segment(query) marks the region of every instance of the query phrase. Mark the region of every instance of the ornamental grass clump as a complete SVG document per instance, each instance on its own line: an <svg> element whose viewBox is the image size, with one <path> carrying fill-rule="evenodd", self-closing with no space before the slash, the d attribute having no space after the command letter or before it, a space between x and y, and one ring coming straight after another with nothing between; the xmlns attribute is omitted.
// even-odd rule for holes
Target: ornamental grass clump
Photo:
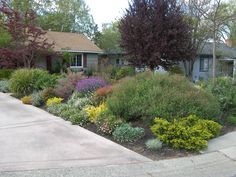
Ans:
<svg viewBox="0 0 236 177"><path fill-rule="evenodd" d="M77 91L84 94L93 92L98 89L103 87L107 86L107 82L103 79L99 77L89 77L91 78L84 79L79 81L76 88L77 88Z"/></svg>

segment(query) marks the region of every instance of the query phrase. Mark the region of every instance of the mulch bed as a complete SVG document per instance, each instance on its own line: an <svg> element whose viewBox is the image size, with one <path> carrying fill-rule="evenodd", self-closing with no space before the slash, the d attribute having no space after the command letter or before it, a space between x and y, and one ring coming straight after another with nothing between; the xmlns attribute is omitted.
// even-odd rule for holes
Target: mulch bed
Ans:
<svg viewBox="0 0 236 177"><path fill-rule="evenodd" d="M98 132L94 124L88 124L85 128L110 140L123 146L131 150L149 158L153 160L158 160L169 159L173 158L190 156L200 154L195 152L190 152L182 150L175 150L169 147L165 146L160 150L158 151L152 151L147 149L145 145L145 143L147 140L155 138L155 137L150 130L150 129L147 125L143 125L143 122L139 121L141 122L133 122L132 125L144 128L145 130L145 136L141 139L136 142L130 143L123 143L115 141L110 135L105 135L100 132Z"/></svg>

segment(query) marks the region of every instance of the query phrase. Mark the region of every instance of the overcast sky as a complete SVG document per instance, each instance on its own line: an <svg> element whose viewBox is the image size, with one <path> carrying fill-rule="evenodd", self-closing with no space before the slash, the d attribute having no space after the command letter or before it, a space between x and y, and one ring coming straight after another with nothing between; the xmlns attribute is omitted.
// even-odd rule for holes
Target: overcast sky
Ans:
<svg viewBox="0 0 236 177"><path fill-rule="evenodd" d="M85 1L90 8L91 9L91 13L93 16L95 21L99 26L100 28L103 23L109 23L113 21L122 16L124 9L128 7L128 0L85 0Z"/></svg>

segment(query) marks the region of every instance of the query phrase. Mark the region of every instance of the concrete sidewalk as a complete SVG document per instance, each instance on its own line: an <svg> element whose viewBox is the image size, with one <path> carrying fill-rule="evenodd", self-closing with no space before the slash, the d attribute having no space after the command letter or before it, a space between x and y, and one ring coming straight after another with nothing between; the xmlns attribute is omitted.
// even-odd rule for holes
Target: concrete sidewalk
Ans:
<svg viewBox="0 0 236 177"><path fill-rule="evenodd" d="M87 166L98 166L124 164L146 162L150 162L151 160L125 148L104 138L97 135L78 126L74 126L67 122L33 106L23 105L20 101L0 92L0 171L32 170L39 169L64 168Z"/></svg>

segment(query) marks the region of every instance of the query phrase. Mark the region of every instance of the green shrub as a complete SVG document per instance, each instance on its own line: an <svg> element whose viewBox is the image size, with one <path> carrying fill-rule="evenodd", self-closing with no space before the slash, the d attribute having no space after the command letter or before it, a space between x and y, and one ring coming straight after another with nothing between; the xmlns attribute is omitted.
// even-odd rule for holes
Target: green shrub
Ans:
<svg viewBox="0 0 236 177"><path fill-rule="evenodd" d="M112 134L112 133L116 128L122 124L122 120L118 118L117 118L109 111L104 111L100 113L95 121L95 124L98 130L99 131L106 134Z"/></svg>
<svg viewBox="0 0 236 177"><path fill-rule="evenodd" d="M195 88L193 84L188 81L187 79L182 76L177 75L159 74L154 74L150 72L146 73L143 73L131 78L123 80L122 82L115 87L112 94L107 100L108 109L112 111L115 116L124 118L127 120L143 118L163 117L164 118L170 120L174 118L179 118L187 116L190 114L194 114L200 117L208 117L212 119L218 118L220 111L219 104L216 99L213 95L201 89Z"/></svg>
<svg viewBox="0 0 236 177"><path fill-rule="evenodd" d="M48 107L47 108L48 112L49 112L57 116L60 116L62 112L64 112L70 109L70 107L66 104L54 104L56 105L52 105Z"/></svg>
<svg viewBox="0 0 236 177"><path fill-rule="evenodd" d="M9 92L9 86L10 84L8 80L0 80L0 92L7 93Z"/></svg>
<svg viewBox="0 0 236 177"><path fill-rule="evenodd" d="M0 69L0 80L5 79L10 79L11 75L14 71L13 69Z"/></svg>
<svg viewBox="0 0 236 177"><path fill-rule="evenodd" d="M89 121L89 118L85 111L82 111L78 112L74 113L76 114L70 115L70 116L69 120L71 121L73 125L77 125L82 126L86 125Z"/></svg>
<svg viewBox="0 0 236 177"><path fill-rule="evenodd" d="M57 77L56 75L52 75L47 72L49 71L38 69L31 69L30 72L32 72L33 77L33 81L35 90L42 90L49 87L55 87L55 86L57 82Z"/></svg>
<svg viewBox="0 0 236 177"><path fill-rule="evenodd" d="M13 93L26 95L29 94L33 93L33 91L39 91L44 89L45 88L54 86L56 83L56 77L52 75L51 75L46 71L38 69L18 69L20 70L16 70L11 76L10 83L10 88Z"/></svg>
<svg viewBox="0 0 236 177"><path fill-rule="evenodd" d="M46 103L48 99L53 98L57 96L54 89L50 87L49 88L45 88L42 92L42 97L45 103Z"/></svg>
<svg viewBox="0 0 236 177"><path fill-rule="evenodd" d="M182 69L178 66L173 66L168 70L170 74L177 74L184 75L184 73Z"/></svg>
<svg viewBox="0 0 236 177"><path fill-rule="evenodd" d="M39 106L43 105L44 101L42 97L42 92L35 92L31 95L32 97L32 105L37 107L41 107Z"/></svg>
<svg viewBox="0 0 236 177"><path fill-rule="evenodd" d="M131 76L135 74L135 70L134 67L126 66L120 68L116 71L115 78L117 80L121 79L127 76Z"/></svg>
<svg viewBox="0 0 236 177"><path fill-rule="evenodd" d="M235 82L232 78L226 77L218 77L220 78L216 78L214 84L212 80L210 80L207 82L200 82L200 86L214 95L217 99L220 104L221 110L225 112L226 112L235 107L236 105L236 86Z"/></svg>
<svg viewBox="0 0 236 177"><path fill-rule="evenodd" d="M82 94L78 92L74 92L72 96L70 98L67 103L71 106L79 108L81 110L85 107L89 105L92 105L93 104L91 99L92 99L89 95L85 96L82 96Z"/></svg>
<svg viewBox="0 0 236 177"><path fill-rule="evenodd" d="M70 120L71 116L78 114L80 111L79 109L70 107L69 109L60 110L62 111L60 112L59 116L65 120Z"/></svg>
<svg viewBox="0 0 236 177"><path fill-rule="evenodd" d="M147 149L152 150L160 150L162 147L162 142L158 139L152 139L148 140L145 144L147 148Z"/></svg>
<svg viewBox="0 0 236 177"><path fill-rule="evenodd" d="M191 115L189 117L183 118L179 120L174 120L170 122L164 119L158 118L154 119L154 124L151 128L151 130L157 137L159 139L165 143L177 149L184 149L194 151L198 151L202 149L207 147L207 141L212 138L216 137L219 134L222 127L217 123L213 121L200 119L197 116Z"/></svg>
<svg viewBox="0 0 236 177"><path fill-rule="evenodd" d="M134 142L142 138L145 134L145 132L143 128L136 127L134 128L129 124L126 123L116 128L112 135L113 135L113 137L116 141L123 142Z"/></svg>
<svg viewBox="0 0 236 177"><path fill-rule="evenodd" d="M46 105L48 107L49 107L56 104L62 104L60 103L64 100L62 98L54 97L55 98L51 98L47 100Z"/></svg>
<svg viewBox="0 0 236 177"><path fill-rule="evenodd" d="M236 116L232 115L231 115L227 117L227 123L230 125L236 126Z"/></svg>

